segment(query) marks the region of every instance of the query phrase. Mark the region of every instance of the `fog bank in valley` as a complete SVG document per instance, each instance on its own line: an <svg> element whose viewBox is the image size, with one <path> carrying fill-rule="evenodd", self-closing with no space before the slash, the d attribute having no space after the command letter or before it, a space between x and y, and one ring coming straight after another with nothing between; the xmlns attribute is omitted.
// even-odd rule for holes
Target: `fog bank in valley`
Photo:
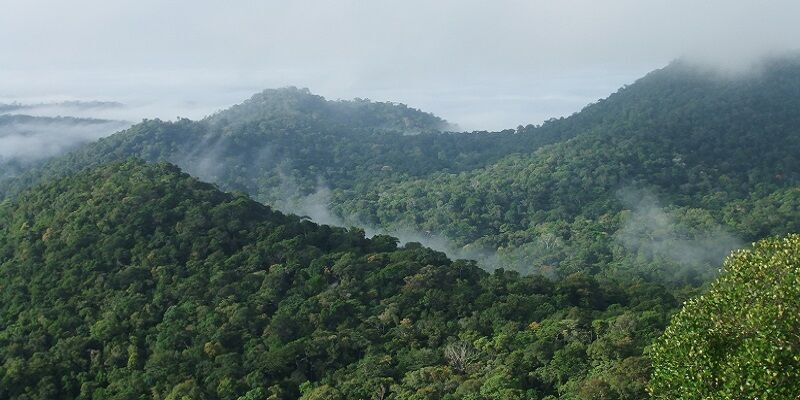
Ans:
<svg viewBox="0 0 800 400"><path fill-rule="evenodd" d="M104 120L63 117L35 117L24 115L0 115L0 161L30 162L60 155L81 145L113 133L131 125L127 122Z"/></svg>

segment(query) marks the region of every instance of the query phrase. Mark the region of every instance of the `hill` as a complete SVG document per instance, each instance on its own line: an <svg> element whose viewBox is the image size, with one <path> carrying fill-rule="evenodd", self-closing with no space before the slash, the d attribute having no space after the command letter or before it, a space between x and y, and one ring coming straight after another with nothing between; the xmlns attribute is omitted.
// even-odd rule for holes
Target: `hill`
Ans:
<svg viewBox="0 0 800 400"><path fill-rule="evenodd" d="M487 268L501 267L562 277L578 271L635 279L658 279L698 285L714 274L720 261L731 249L763 237L797 231L798 182L800 139L800 61L796 58L770 59L758 73L733 78L721 77L678 60L569 117L503 132L443 133L443 120L402 105L362 101L329 101L300 89L268 90L239 105L200 121L146 121L14 180L2 182L2 190L7 197L41 179L132 156L152 161L170 161L223 189L246 192L262 202L324 222L365 227L424 242L459 257L478 258Z"/></svg>
<svg viewBox="0 0 800 400"><path fill-rule="evenodd" d="M263 122L277 122L281 125L316 125L319 130L333 127L358 128L399 132L406 134L413 134L429 131L444 131L453 126L440 118L399 103L381 102L374 102L364 99L328 101L324 97L312 94L308 89L299 89L292 86L280 89L268 89L253 96L244 102L210 116L206 120L218 126L227 126L233 124L247 124L254 121Z"/></svg>
<svg viewBox="0 0 800 400"><path fill-rule="evenodd" d="M449 260L442 254L411 243L399 248L396 239L384 235L366 239L362 231L320 226L295 216L284 215L243 196L224 193L165 164L152 165L133 160L103 166L40 185L0 204L0 397L6 399L177 399L350 398L433 399L514 399L580 395L642 398L650 366L642 348L659 334L678 302L660 286L641 284L625 286L576 273L559 282L502 271L487 273L470 262Z"/></svg>
<svg viewBox="0 0 800 400"><path fill-rule="evenodd" d="M674 277L676 269L686 271L679 275L689 280L713 271L730 249L761 237L798 231L800 197L796 188L800 180L800 159L795 157L800 147L800 62L792 59L769 62L759 74L727 79L678 62L651 74L562 122L581 121L587 128L570 139L524 154L512 154L484 167L458 173L443 172L386 186L373 186L364 193L350 190L334 191L332 204L339 215L350 215L368 225L407 228L435 232L454 241L456 245L499 250L507 264L534 271L555 267L565 274L578 270L619 271L624 275L639 274L650 277Z"/></svg>
<svg viewBox="0 0 800 400"><path fill-rule="evenodd" d="M482 166L520 148L518 138L524 137L528 148L561 140L561 131L553 130L537 135L517 135L511 130L500 133L446 133L441 131L452 126L439 118L399 104L370 102L366 100L330 101L301 89L286 88L261 92L243 103L199 121L182 120L170 122L155 120L144 121L123 132L101 140L15 180L1 182L0 195L7 197L48 176L56 176L88 166L135 156L152 161L169 161L180 165L189 172L213 182L225 189L245 191L266 202L286 199L290 195L301 196L313 193L321 182L332 188L357 187L427 175L436 171L462 171Z"/></svg>
<svg viewBox="0 0 800 400"><path fill-rule="evenodd" d="M39 112L44 112L50 115L60 115L64 116L74 114L75 112L119 108L124 107L123 103L106 101L62 101L60 102L24 103L15 102L11 103L0 103L0 115L9 114L33 114L39 116Z"/></svg>

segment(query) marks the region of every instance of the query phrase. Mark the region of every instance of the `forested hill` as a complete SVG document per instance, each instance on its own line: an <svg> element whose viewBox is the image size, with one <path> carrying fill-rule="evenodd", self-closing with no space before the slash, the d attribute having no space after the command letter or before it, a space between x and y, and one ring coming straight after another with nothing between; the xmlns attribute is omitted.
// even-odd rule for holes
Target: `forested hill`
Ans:
<svg viewBox="0 0 800 400"><path fill-rule="evenodd" d="M331 214L331 220L383 230L421 232L466 257L482 257L496 266L563 276L576 271L673 279L697 284L705 279L731 249L765 236L797 231L800 170L800 59L784 58L766 61L759 70L739 76L720 76L678 60L567 118L496 133L440 133L441 120L401 105L361 101L345 102L327 101L305 91L291 88L261 93L246 102L201 121L147 121L52 162L18 179L2 182L0 188L7 196L43 178L130 156L169 161L226 190L238 190L284 210L308 215Z"/></svg>
<svg viewBox="0 0 800 400"><path fill-rule="evenodd" d="M618 271L622 274L673 277L716 271L717 262L732 248L762 237L798 231L800 162L800 61L782 60L765 64L762 70L740 77L720 77L680 62L654 72L567 120L593 121L587 129L571 139L529 153L508 156L488 166L456 174L438 173L384 187L373 187L366 192L334 191L333 203L338 213L375 226L393 226L435 232L468 247L498 249L508 265L517 265L522 269Z"/></svg>
<svg viewBox="0 0 800 400"><path fill-rule="evenodd" d="M366 100L330 101L301 89L285 88L265 91L240 104L199 121L181 120L173 122L147 120L123 132L98 141L16 179L0 182L0 197L7 197L48 176L57 176L89 166L133 156L153 161L164 160L178 164L191 173L229 189L244 191L255 195L259 200L271 203L291 195L305 195L313 192L321 182L333 188L353 188L423 176L439 171L457 172L484 166L510 153L530 151L542 145L556 142L577 133L578 129L555 129L554 124L533 133L533 125L517 131L532 134L518 135L513 129L502 132L449 133L441 131L452 127L440 118L408 107L403 104L372 102Z"/></svg>
<svg viewBox="0 0 800 400"><path fill-rule="evenodd" d="M299 89L292 86L280 89L268 89L253 96L244 102L210 116L206 120L223 127L230 125L247 124L254 121L265 122L277 122L283 126L317 125L320 129L339 127L390 131L411 134L434 131L444 131L455 127L438 117L398 103L374 102L364 99L329 101L321 96L312 94L308 89Z"/></svg>
<svg viewBox="0 0 800 400"><path fill-rule="evenodd" d="M396 239L382 235L366 240L362 231L317 225L294 216L285 216L241 195L226 194L179 171L175 166L133 160L104 166L44 184L0 205L0 398L16 400L92 399L298 399L341 399L372 398L406 400L425 398L480 399L519 399L585 395L627 399L642 398L650 369L642 349L660 333L678 302L660 286L642 284L623 286L576 274L556 283L538 277L499 271L489 274L468 261L451 262L443 254L412 244L398 248Z"/></svg>

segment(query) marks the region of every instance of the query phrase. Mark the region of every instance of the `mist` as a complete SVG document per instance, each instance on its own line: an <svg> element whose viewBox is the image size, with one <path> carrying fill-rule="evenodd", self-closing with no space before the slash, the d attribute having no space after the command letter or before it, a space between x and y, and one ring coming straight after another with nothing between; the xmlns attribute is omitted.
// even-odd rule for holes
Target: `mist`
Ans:
<svg viewBox="0 0 800 400"><path fill-rule="evenodd" d="M320 175L312 182L300 181L293 176L293 162L267 145L258 150L254 159L240 159L229 147L230 143L223 137L210 133L196 146L170 160L192 175L209 182L226 182L226 166L239 165L243 167L236 170L237 177L254 182L260 177L272 179L271 183L239 189L251 192L252 197L282 212L294 214L320 224L343 227L360 227L369 238L382 233L398 238L401 244L415 242L444 253L452 259L472 259L487 271L499 268L554 277L559 273L559 265L571 245L546 229L539 230L526 244L504 248L484 248L476 244L464 246L435 231L424 231L409 225L387 224L379 227L354 215L342 215L336 211L337 195ZM744 247L746 243L728 231L703 210L684 210L662 204L653 192L632 186L620 190L617 195L624 208L622 224L614 234L614 239L626 252L620 256L632 262L676 266L675 274L690 271L706 274L716 271L725 257L733 250Z"/></svg>
<svg viewBox="0 0 800 400"><path fill-rule="evenodd" d="M111 134L125 128L131 124L125 122L93 119L31 117L22 115L0 115L0 162L14 161L23 163L36 161L62 154L81 145Z"/></svg>
<svg viewBox="0 0 800 400"><path fill-rule="evenodd" d="M343 227L357 227L364 230L366 236L371 237L381 234L396 237L400 244L415 242L431 249L445 253L450 259L468 259L473 260L486 269L491 270L499 266L496 253L488 249L477 249L466 246L459 246L451 240L435 232L423 231L406 226L393 226L389 228L377 227L352 215L338 215L333 209L335 203L332 190L326 185L322 179L318 179L316 187L311 193L306 194L301 185L297 182L286 172L280 172L280 184L270 195L269 205L282 212L294 214L320 224ZM284 160L284 166L290 163Z"/></svg>
<svg viewBox="0 0 800 400"><path fill-rule="evenodd" d="M630 212L623 225L616 233L615 238L632 254L642 261L666 261L702 273L717 270L726 256L733 250L745 246L745 242L732 234L703 214L693 215L680 215L684 219L692 221L694 226L690 227L678 218L678 214L661 205L657 198L652 192L634 187L622 189L618 194L619 199Z"/></svg>

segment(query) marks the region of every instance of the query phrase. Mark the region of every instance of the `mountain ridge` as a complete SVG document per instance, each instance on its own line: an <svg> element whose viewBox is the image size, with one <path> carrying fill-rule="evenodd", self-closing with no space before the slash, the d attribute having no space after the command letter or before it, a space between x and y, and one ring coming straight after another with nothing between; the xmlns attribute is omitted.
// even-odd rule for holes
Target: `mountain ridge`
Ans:
<svg viewBox="0 0 800 400"><path fill-rule="evenodd" d="M800 135L793 127L800 126L800 61L790 58L767 62L758 74L736 79L722 78L679 61L657 70L567 118L495 133L425 133L404 136L384 129L380 121L396 119L409 109L386 103L328 101L297 88L267 91L238 106L201 121L147 121L46 165L43 173L35 172L4 184L5 197L49 174L55 175L132 156L176 163L194 175L217 184L223 189L245 192L284 211L307 215L322 215L343 225L360 225L386 232L413 231L419 237L434 236L457 254L466 247L465 257L498 253L503 266L529 272L552 268L565 271L604 271L648 268L641 261L654 262L660 267L646 274L673 275L665 271L673 267L703 276L716 270L714 263L675 266L671 251L649 250L620 239L626 227L642 218L643 209L663 214L671 223L646 227L668 243L679 243L723 232L731 245L790 231L794 223L767 218L767 210L789 208L798 201L791 188L800 178L795 153L800 150ZM637 209L617 196L621 189L633 189L661 204ZM571 246L542 245L543 237L593 250L587 253ZM324 124L343 107L361 110ZM730 248L712 252L725 255ZM590 225L595 232L583 232Z"/></svg>

